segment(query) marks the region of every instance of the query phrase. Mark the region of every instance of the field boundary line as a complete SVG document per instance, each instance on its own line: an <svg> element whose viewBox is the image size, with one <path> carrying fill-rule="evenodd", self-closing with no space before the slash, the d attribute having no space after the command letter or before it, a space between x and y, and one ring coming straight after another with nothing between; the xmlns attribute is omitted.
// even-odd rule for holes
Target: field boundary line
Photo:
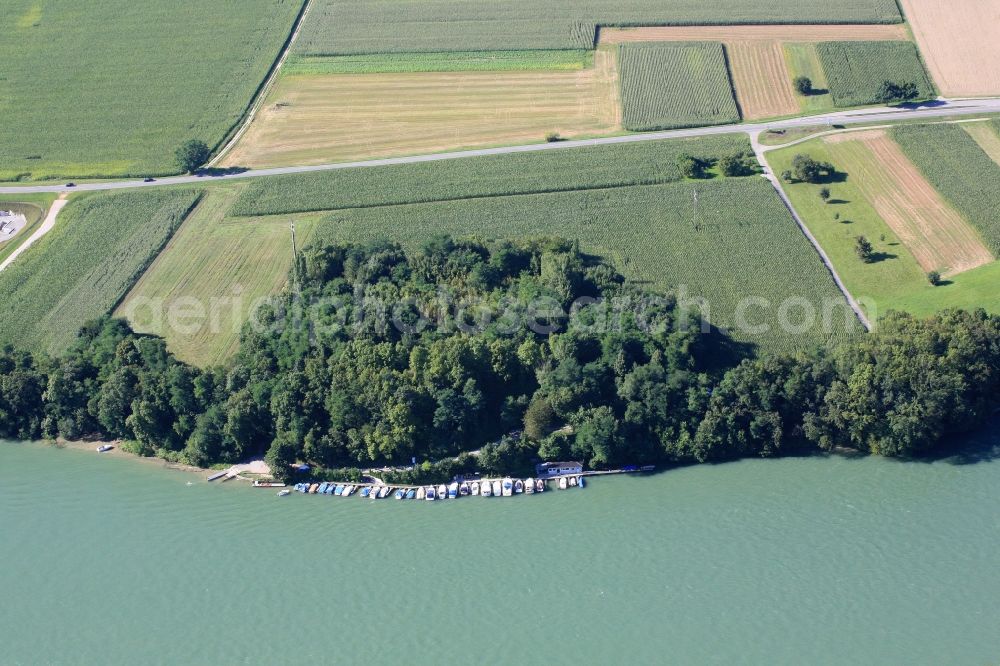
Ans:
<svg viewBox="0 0 1000 666"><path fill-rule="evenodd" d="M241 120L234 127L238 128L229 140L225 142L222 148L210 161L205 167L213 168L229 153L246 133L273 87L301 31L308 13L313 4L313 0L305 0L303 5L283 50L273 64L271 69Z"/></svg>
<svg viewBox="0 0 1000 666"><path fill-rule="evenodd" d="M6 258L0 265L0 273L4 270L17 258L24 252L46 235L54 228L58 214L69 202L68 195L64 194L52 203L41 226Z"/></svg>
<svg viewBox="0 0 1000 666"><path fill-rule="evenodd" d="M755 153L765 170L764 177L770 182L802 232L813 246L833 278L835 283L863 326L870 332L873 328L871 323L860 305L850 292L836 270L832 262L818 241L806 225L782 187L766 159L766 153L759 141L759 130L751 133L751 142Z"/></svg>

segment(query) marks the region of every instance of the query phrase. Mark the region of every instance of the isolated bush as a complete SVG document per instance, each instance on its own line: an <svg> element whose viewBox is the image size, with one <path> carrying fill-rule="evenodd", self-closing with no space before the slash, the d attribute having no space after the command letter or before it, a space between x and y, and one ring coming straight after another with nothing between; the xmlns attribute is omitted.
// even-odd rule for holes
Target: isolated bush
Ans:
<svg viewBox="0 0 1000 666"><path fill-rule="evenodd" d="M725 176L732 177L736 177L753 175L757 171L756 165L750 155L742 154L736 154L723 157L719 161L720 170Z"/></svg>
<svg viewBox="0 0 1000 666"><path fill-rule="evenodd" d="M175 154L178 167L185 173L192 173L207 163L211 154L211 150L205 142L198 140L190 140L177 149Z"/></svg>
<svg viewBox="0 0 1000 666"><path fill-rule="evenodd" d="M811 79L805 76L800 76L795 78L793 83L796 90L800 95L807 96L811 95L813 92L813 85Z"/></svg>
<svg viewBox="0 0 1000 666"><path fill-rule="evenodd" d="M685 178L698 179L704 179L707 175L706 171L711 164L709 161L685 154L678 157L677 164L681 173Z"/></svg>
<svg viewBox="0 0 1000 666"><path fill-rule="evenodd" d="M941 274L937 271L930 271L927 275L928 282L933 286L938 286L942 283L942 278Z"/></svg>
<svg viewBox="0 0 1000 666"><path fill-rule="evenodd" d="M869 241L863 236L858 236L856 239L856 244L855 249L857 254L862 261L866 263L871 263L874 259L874 254L873 247Z"/></svg>
<svg viewBox="0 0 1000 666"><path fill-rule="evenodd" d="M800 181L810 183L817 184L830 177L836 172L835 168L832 164L818 161L807 155L799 154L794 157L792 164L795 177Z"/></svg>
<svg viewBox="0 0 1000 666"><path fill-rule="evenodd" d="M905 101L916 99L919 95L919 89L916 83L910 82L899 84L889 81L885 81L880 88L877 97L878 101L886 103Z"/></svg>
<svg viewBox="0 0 1000 666"><path fill-rule="evenodd" d="M831 195L831 190L827 187L823 187L819 193L820 198L825 202L829 202Z"/></svg>

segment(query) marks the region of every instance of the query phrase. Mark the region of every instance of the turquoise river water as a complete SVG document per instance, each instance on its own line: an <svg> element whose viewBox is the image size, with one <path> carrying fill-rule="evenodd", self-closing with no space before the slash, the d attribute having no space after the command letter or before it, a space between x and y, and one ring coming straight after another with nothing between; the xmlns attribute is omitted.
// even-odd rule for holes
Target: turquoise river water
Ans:
<svg viewBox="0 0 1000 666"><path fill-rule="evenodd" d="M293 495L287 498L239 484L206 484L201 477L138 461L40 445L0 443L0 664L237 664L316 663L423 664L453 662L492 664L1000 664L1000 459L905 463L869 458L805 458L694 467L638 478L611 477L593 480L586 489L512 498L427 502Z"/></svg>

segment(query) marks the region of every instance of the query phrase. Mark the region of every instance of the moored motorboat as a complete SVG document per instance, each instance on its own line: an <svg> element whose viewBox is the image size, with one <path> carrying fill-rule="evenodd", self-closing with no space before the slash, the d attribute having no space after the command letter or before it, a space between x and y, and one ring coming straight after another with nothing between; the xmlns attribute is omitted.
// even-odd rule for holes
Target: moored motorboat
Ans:
<svg viewBox="0 0 1000 666"><path fill-rule="evenodd" d="M521 479L514 480L514 494L520 494L524 492L524 483Z"/></svg>
<svg viewBox="0 0 1000 666"><path fill-rule="evenodd" d="M114 447L113 445L107 444L103 444L105 445L98 446L96 450L98 453L102 453L107 452L113 449Z"/></svg>
<svg viewBox="0 0 1000 666"><path fill-rule="evenodd" d="M514 484L512 478L507 477L502 480L502 496L507 497L512 496Z"/></svg>
<svg viewBox="0 0 1000 666"><path fill-rule="evenodd" d="M382 486L379 491L378 498L381 499L387 497L391 491L391 488L388 486Z"/></svg>
<svg viewBox="0 0 1000 666"><path fill-rule="evenodd" d="M417 490L410 488L412 489L407 490L405 495L405 499L410 500L410 499L414 499L416 495Z"/></svg>
<svg viewBox="0 0 1000 666"><path fill-rule="evenodd" d="M425 487L420 487L416 489L416 493L415 498L419 500L421 499L425 499L426 491Z"/></svg>
<svg viewBox="0 0 1000 666"><path fill-rule="evenodd" d="M466 496L470 495L471 491L470 484L463 481L459 487L459 494L462 496Z"/></svg>
<svg viewBox="0 0 1000 666"><path fill-rule="evenodd" d="M319 487L317 491L317 494L326 494L328 488L330 484L326 482L323 482Z"/></svg>
<svg viewBox="0 0 1000 666"><path fill-rule="evenodd" d="M309 494L316 494L319 486L319 484L315 483L310 485L309 490Z"/></svg>
<svg viewBox="0 0 1000 666"><path fill-rule="evenodd" d="M491 483L485 479L482 483L480 490L480 495L483 497L491 497L492 493Z"/></svg>
<svg viewBox="0 0 1000 666"><path fill-rule="evenodd" d="M345 486L341 484L339 484L335 486L334 495L341 496L345 488Z"/></svg>
<svg viewBox="0 0 1000 666"><path fill-rule="evenodd" d="M561 489L567 489L568 485L567 478L565 477L560 477L558 483L558 488Z"/></svg>
<svg viewBox="0 0 1000 666"><path fill-rule="evenodd" d="M545 480L543 479L537 479L535 483L536 488L536 492L540 493L545 491L546 487Z"/></svg>
<svg viewBox="0 0 1000 666"><path fill-rule="evenodd" d="M476 496L480 495L480 484L478 481L474 481L471 485L470 489L471 495Z"/></svg>
<svg viewBox="0 0 1000 666"><path fill-rule="evenodd" d="M572 475L569 479L568 484L570 487L574 487L578 485L578 481L577 477L573 476Z"/></svg>
<svg viewBox="0 0 1000 666"><path fill-rule="evenodd" d="M426 489L424 499L430 501L436 500L436 489L432 486L428 486Z"/></svg>
<svg viewBox="0 0 1000 666"><path fill-rule="evenodd" d="M373 488L365 486L367 487L362 488L360 492L360 496L363 497L369 497L372 489Z"/></svg>
<svg viewBox="0 0 1000 666"><path fill-rule="evenodd" d="M502 496L502 488L500 480L493 480L491 486L493 496L499 497Z"/></svg>
<svg viewBox="0 0 1000 666"><path fill-rule="evenodd" d="M585 481L583 476L581 476L578 481L578 485L581 489L585 487Z"/></svg>
<svg viewBox="0 0 1000 666"><path fill-rule="evenodd" d="M536 487L536 483L534 478L527 478L524 483L524 489L526 493L531 494L535 492Z"/></svg>
<svg viewBox="0 0 1000 666"><path fill-rule="evenodd" d="M448 488L443 484L439 484L436 489L436 494L438 499L446 499L448 496Z"/></svg>
<svg viewBox="0 0 1000 666"><path fill-rule="evenodd" d="M283 497L287 496L291 494L291 490L287 489L283 489L283 490L278 491L277 496L279 497Z"/></svg>
<svg viewBox="0 0 1000 666"><path fill-rule="evenodd" d="M405 498L405 493L404 489L400 488L398 489L397 489L394 495L397 500L401 500Z"/></svg>
<svg viewBox="0 0 1000 666"><path fill-rule="evenodd" d="M453 481L448 487L447 494L448 498L454 499L458 497L459 493L459 484Z"/></svg>
<svg viewBox="0 0 1000 666"><path fill-rule="evenodd" d="M343 494L342 494L344 497L348 497L352 495L355 491L356 490L356 486L352 485L348 485L344 490Z"/></svg>

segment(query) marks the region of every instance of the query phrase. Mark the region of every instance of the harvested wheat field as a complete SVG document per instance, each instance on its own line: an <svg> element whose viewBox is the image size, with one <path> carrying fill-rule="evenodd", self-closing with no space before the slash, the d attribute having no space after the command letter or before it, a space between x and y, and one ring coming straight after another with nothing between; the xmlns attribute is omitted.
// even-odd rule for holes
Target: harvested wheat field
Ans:
<svg viewBox="0 0 1000 666"><path fill-rule="evenodd" d="M747 41L791 41L800 42L909 40L906 28L902 24L890 25L764 25L672 26L615 29L602 27L598 40L602 44L614 44L638 41L720 41L724 42Z"/></svg>
<svg viewBox="0 0 1000 666"><path fill-rule="evenodd" d="M907 247L925 271L937 270L948 277L988 263L994 259L977 232L948 204L904 154L899 146L882 129L830 135L824 139L837 169L845 171L879 215Z"/></svg>
<svg viewBox="0 0 1000 666"><path fill-rule="evenodd" d="M781 42L775 41L745 41L727 43L726 48L732 77L743 118L749 120L795 114L801 109L793 87L793 78L790 74Z"/></svg>
<svg viewBox="0 0 1000 666"><path fill-rule="evenodd" d="M973 122L971 123L962 123L961 126L977 143L990 158L1000 166L1000 134L997 130L998 125L987 122Z"/></svg>
<svg viewBox="0 0 1000 666"><path fill-rule="evenodd" d="M594 68L577 71L520 71L287 76L280 80L263 110L226 160L226 165L254 167L320 163L437 152L465 148L542 141L550 132L565 137L613 133L621 130L616 59L611 48L596 51Z"/></svg>
<svg viewBox="0 0 1000 666"><path fill-rule="evenodd" d="M1000 94L1000 0L902 0L902 5L929 70L942 94L946 96L988 96Z"/></svg>

